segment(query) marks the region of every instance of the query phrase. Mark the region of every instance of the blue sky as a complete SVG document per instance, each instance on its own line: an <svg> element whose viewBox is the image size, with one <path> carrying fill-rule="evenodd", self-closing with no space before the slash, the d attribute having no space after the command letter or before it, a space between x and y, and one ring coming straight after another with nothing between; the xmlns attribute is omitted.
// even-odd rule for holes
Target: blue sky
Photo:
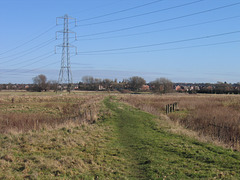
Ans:
<svg viewBox="0 0 240 180"><path fill-rule="evenodd" d="M32 83L32 78L40 74L45 74L49 80L57 80L61 64L61 48L57 48L55 53L55 46L62 43L60 32L56 41L56 32L63 30L61 19L56 26L56 18L66 14L77 19L77 28L70 20L69 28L77 34L77 41L70 35L70 43L77 47L78 55L74 55L74 49L71 50L71 66L74 82L79 82L83 76L88 75L98 78L107 78L120 80L134 76L144 77L148 82L160 77L165 77L175 82L207 82L214 83L218 81L226 81L231 83L240 82L240 1L234 0L144 0L100 0L20 0L0 0L0 21L1 25L0 34L0 83Z"/></svg>

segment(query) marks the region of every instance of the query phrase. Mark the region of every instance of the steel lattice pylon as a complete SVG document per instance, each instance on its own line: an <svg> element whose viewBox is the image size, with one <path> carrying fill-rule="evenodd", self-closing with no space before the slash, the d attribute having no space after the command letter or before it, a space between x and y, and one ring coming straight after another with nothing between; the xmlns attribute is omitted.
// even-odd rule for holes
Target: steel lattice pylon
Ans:
<svg viewBox="0 0 240 180"><path fill-rule="evenodd" d="M74 20L76 26L76 20L77 19L69 17L67 14L62 17L58 17L56 21L57 25L58 23L58 19L63 19L64 22L63 26L63 31L58 31L56 34L56 38L57 40L57 35L58 33L62 33L63 37L63 42L62 44L57 46L62 48L61 64L61 68L59 74L58 83L61 87L61 90L63 90L63 86L67 84L67 89L70 93L70 91L72 87L73 80L72 79L71 65L70 60L70 48L77 48L74 46L69 44L69 33L71 33L75 34L75 38L76 40L76 35L74 32L70 31L69 30L69 20Z"/></svg>

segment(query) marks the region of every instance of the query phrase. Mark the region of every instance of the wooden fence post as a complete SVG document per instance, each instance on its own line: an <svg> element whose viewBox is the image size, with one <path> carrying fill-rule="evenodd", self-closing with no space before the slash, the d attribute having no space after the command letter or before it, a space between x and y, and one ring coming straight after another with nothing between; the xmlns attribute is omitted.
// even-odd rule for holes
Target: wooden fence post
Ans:
<svg viewBox="0 0 240 180"><path fill-rule="evenodd" d="M172 112L176 112L174 111L178 110L178 103L176 102L172 104L167 104L166 107L166 114L168 114Z"/></svg>
<svg viewBox="0 0 240 180"><path fill-rule="evenodd" d="M169 112L169 104L167 104L166 107L166 114L170 113Z"/></svg>

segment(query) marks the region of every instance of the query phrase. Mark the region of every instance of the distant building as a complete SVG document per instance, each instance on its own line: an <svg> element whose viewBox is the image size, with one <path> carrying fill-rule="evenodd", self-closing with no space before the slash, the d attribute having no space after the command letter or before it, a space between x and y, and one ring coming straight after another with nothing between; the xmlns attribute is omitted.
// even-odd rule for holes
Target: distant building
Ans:
<svg viewBox="0 0 240 180"><path fill-rule="evenodd" d="M175 90L177 91L181 91L182 89L180 85L179 85L177 86L176 86Z"/></svg>
<svg viewBox="0 0 240 180"><path fill-rule="evenodd" d="M101 90L99 91L104 90L106 89L101 85L99 85L98 90Z"/></svg>
<svg viewBox="0 0 240 180"><path fill-rule="evenodd" d="M196 91L200 90L199 86L191 86L190 89L190 91Z"/></svg>
<svg viewBox="0 0 240 180"><path fill-rule="evenodd" d="M143 85L141 88L142 91L146 91L150 90L150 89L149 85Z"/></svg>
<svg viewBox="0 0 240 180"><path fill-rule="evenodd" d="M208 86L207 89L209 90L213 90L213 87L212 86Z"/></svg>
<svg viewBox="0 0 240 180"><path fill-rule="evenodd" d="M175 88L176 91L179 92L185 92L190 90L190 87L189 87L185 85L186 86L181 85L177 85Z"/></svg>

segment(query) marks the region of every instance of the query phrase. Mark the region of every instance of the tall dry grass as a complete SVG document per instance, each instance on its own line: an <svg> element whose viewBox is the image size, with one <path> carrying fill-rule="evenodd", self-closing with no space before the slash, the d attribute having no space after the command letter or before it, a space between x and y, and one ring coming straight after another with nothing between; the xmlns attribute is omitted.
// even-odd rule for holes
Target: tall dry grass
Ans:
<svg viewBox="0 0 240 180"><path fill-rule="evenodd" d="M195 131L199 133L199 135L204 135L209 136L218 141L222 142L235 149L239 149L240 141L240 96L236 95L181 95L177 94L175 95L129 95L121 96L121 100L135 106L140 109L158 116L165 113L165 106L172 103L177 102L179 106L179 111L172 113L168 114L169 118L174 121L187 128Z"/></svg>
<svg viewBox="0 0 240 180"><path fill-rule="evenodd" d="M100 103L104 96L105 95L68 95L46 96L39 96L0 96L0 133L17 132L24 132L32 130L37 130L50 127L53 128L61 124L71 121L75 123L81 123L86 122L91 123L95 122L98 118L100 107Z"/></svg>

